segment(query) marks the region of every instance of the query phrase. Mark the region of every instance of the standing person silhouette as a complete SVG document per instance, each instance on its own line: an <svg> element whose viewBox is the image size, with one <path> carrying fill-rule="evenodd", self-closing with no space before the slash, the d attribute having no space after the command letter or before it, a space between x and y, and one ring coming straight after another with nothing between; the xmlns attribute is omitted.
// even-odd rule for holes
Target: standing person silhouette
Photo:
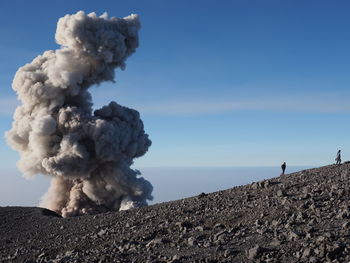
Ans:
<svg viewBox="0 0 350 263"><path fill-rule="evenodd" d="M341 150L338 150L336 158L335 157L336 164L341 164Z"/></svg>
<svg viewBox="0 0 350 263"><path fill-rule="evenodd" d="M281 164L282 174L283 176L285 173L286 166L286 162L283 162L282 166Z"/></svg>

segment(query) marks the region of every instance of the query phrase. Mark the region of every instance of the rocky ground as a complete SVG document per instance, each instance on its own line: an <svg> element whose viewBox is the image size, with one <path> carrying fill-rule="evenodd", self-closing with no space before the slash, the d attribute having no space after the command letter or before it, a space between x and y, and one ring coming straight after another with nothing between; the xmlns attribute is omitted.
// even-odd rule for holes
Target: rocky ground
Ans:
<svg viewBox="0 0 350 263"><path fill-rule="evenodd" d="M0 207L0 262L194 262L350 262L350 164L332 165L291 174L222 191L171 202L126 211L71 218L61 218L51 211L38 208L16 207Z"/></svg>

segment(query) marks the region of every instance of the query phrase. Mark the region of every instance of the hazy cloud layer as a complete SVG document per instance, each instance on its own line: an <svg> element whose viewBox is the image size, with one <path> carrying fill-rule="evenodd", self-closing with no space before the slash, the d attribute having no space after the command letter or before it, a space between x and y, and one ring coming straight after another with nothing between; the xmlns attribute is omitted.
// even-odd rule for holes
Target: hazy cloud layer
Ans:
<svg viewBox="0 0 350 263"><path fill-rule="evenodd" d="M165 103L137 104L137 108L141 110L144 114L155 115L194 115L219 114L240 111L254 111L291 112L318 113L345 113L350 112L350 105L345 101L344 97L328 96L315 96L294 97L286 95L286 96L271 98L258 98L235 100L192 100L170 101Z"/></svg>

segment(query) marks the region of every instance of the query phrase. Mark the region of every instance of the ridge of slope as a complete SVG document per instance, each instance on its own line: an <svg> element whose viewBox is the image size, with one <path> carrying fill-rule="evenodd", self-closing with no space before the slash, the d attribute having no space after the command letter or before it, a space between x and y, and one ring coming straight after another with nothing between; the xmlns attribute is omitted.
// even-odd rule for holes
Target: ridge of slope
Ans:
<svg viewBox="0 0 350 263"><path fill-rule="evenodd" d="M11 207L0 207L0 262L7 262L230 262L350 262L350 244L349 240L350 226L349 198L350 194L350 164L326 166L307 170L208 194L203 194L193 197L125 211L69 218L61 218L52 212L41 208Z"/></svg>

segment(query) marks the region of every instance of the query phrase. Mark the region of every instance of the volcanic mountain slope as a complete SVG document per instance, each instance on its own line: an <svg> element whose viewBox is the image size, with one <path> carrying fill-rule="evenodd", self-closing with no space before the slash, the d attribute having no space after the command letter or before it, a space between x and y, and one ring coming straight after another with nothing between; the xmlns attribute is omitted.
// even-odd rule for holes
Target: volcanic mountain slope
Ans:
<svg viewBox="0 0 350 263"><path fill-rule="evenodd" d="M332 165L291 174L227 190L175 201L132 210L71 218L61 218L51 211L39 208L7 207L0 208L0 262L7 262L350 262L350 202L350 164Z"/></svg>

